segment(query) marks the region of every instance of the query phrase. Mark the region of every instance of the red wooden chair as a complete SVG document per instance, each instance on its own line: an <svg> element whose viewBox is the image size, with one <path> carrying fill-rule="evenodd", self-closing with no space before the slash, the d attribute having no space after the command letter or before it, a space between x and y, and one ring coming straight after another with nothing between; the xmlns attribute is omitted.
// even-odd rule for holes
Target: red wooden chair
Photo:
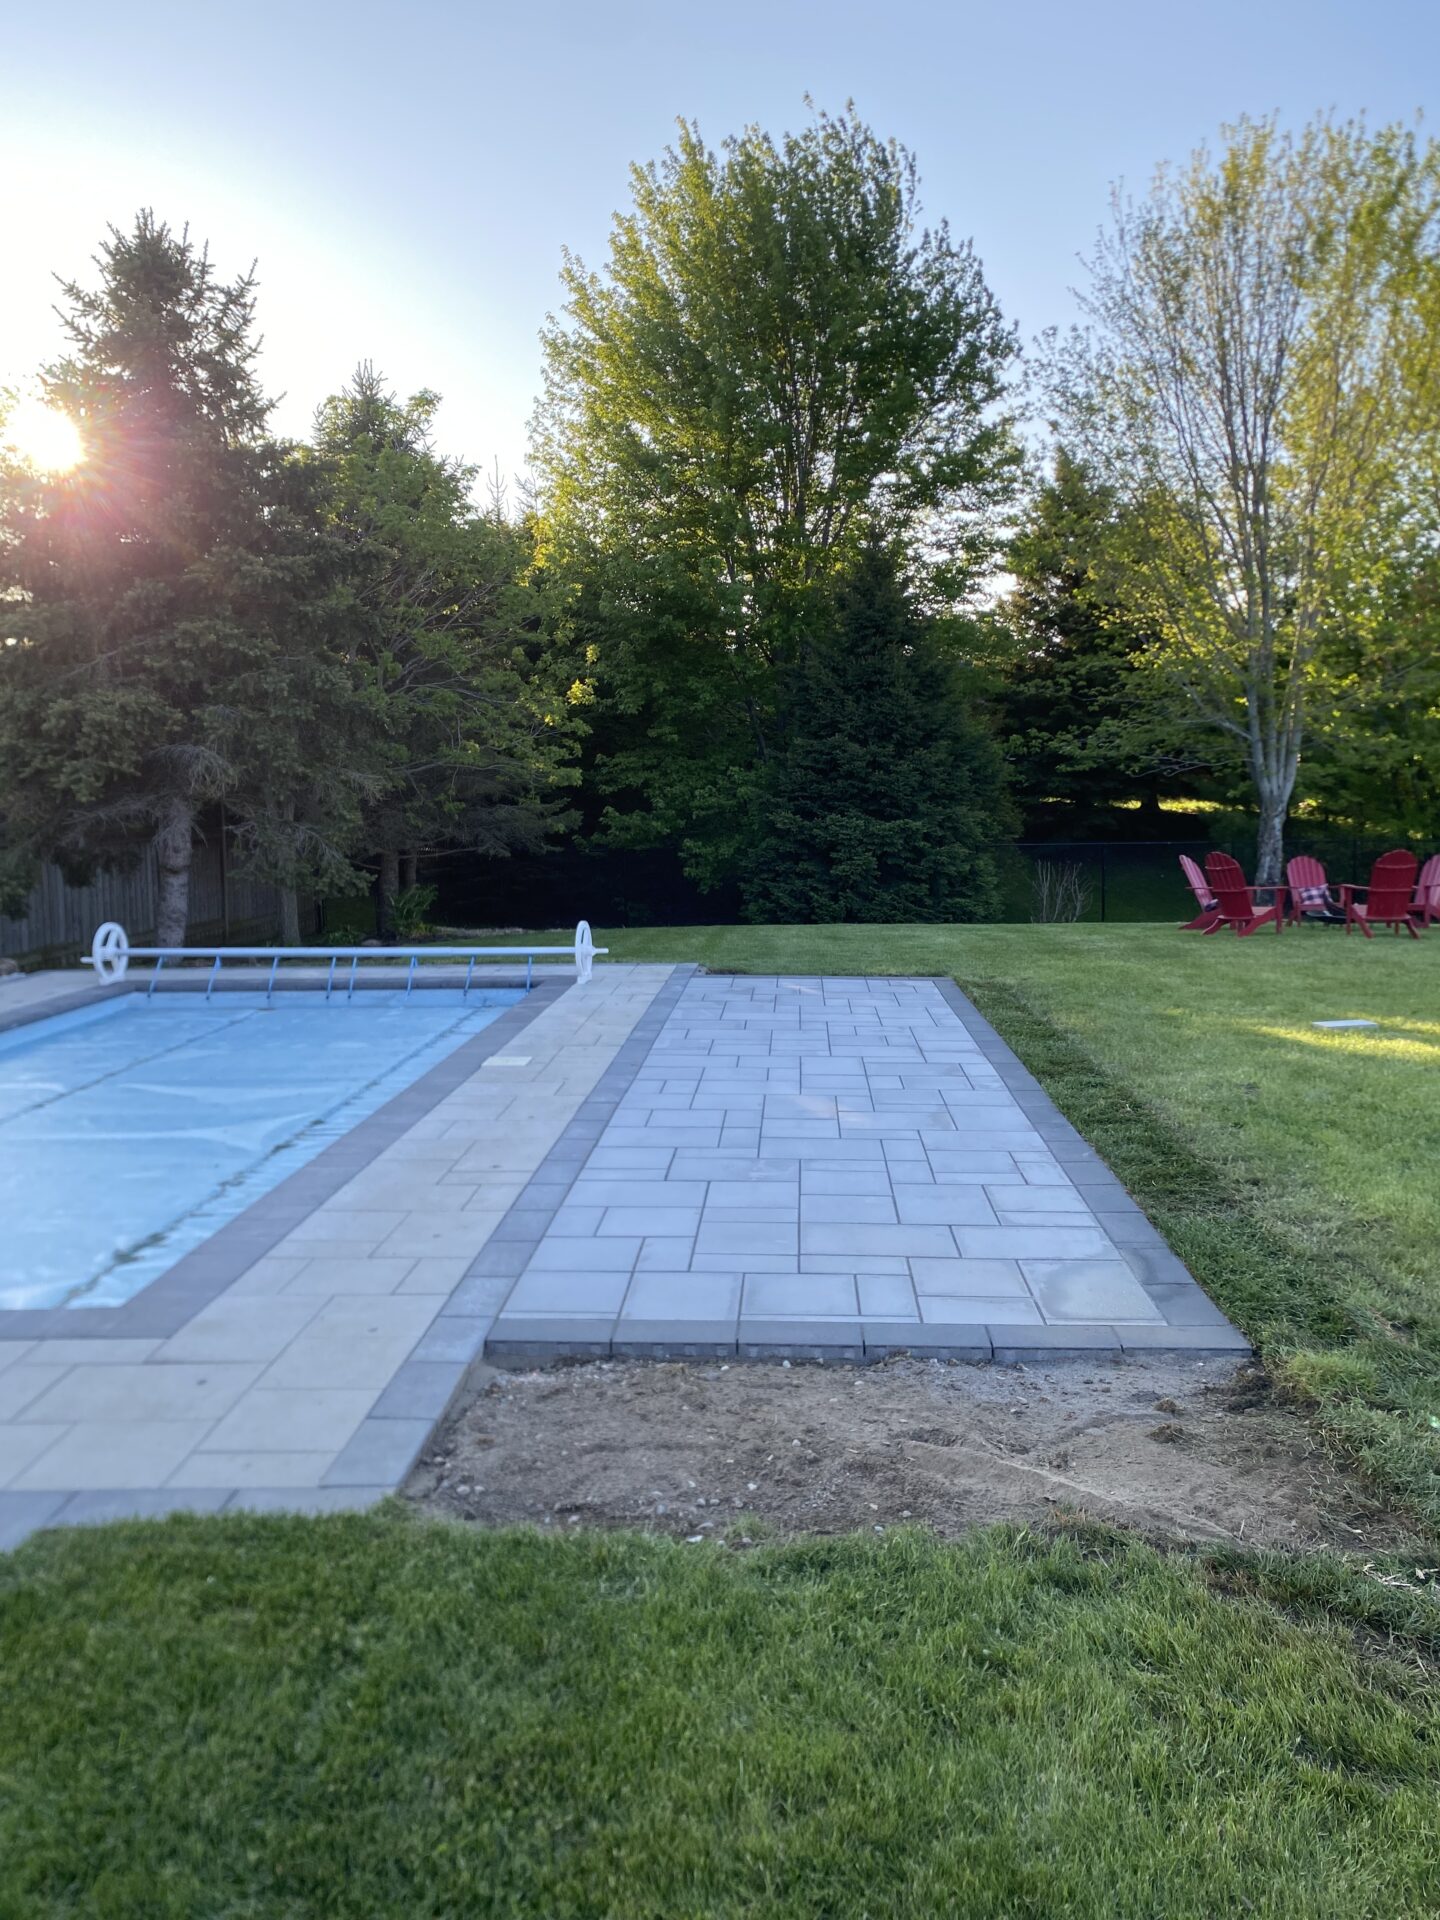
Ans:
<svg viewBox="0 0 1440 1920"><path fill-rule="evenodd" d="M1301 855L1289 860L1286 868L1289 901L1288 916L1293 923L1299 924L1304 917L1341 919L1337 903L1329 887L1324 867L1316 857Z"/></svg>
<svg viewBox="0 0 1440 1920"><path fill-rule="evenodd" d="M1182 924L1180 930L1192 930L1211 931L1218 915L1218 903L1198 863L1191 856L1181 855L1178 862L1200 910L1196 917Z"/></svg>
<svg viewBox="0 0 1440 1920"><path fill-rule="evenodd" d="M1419 871L1412 907L1412 919L1425 927L1440 919L1440 854L1434 854L1427 859Z"/></svg>
<svg viewBox="0 0 1440 1920"><path fill-rule="evenodd" d="M1222 926L1232 926L1238 937L1243 937L1256 932L1267 923L1274 922L1277 933L1283 930L1285 915L1283 886L1252 887L1245 882L1242 869L1233 857L1220 851L1212 851L1206 858L1205 871L1211 890L1218 902L1218 911L1213 925L1205 930L1209 933L1218 932ZM1258 905L1255 895L1263 891L1277 896L1272 904L1264 907Z"/></svg>
<svg viewBox="0 0 1440 1920"><path fill-rule="evenodd" d="M1391 925L1397 935L1403 925L1414 938L1419 938L1419 929L1415 923L1413 906L1418 862L1416 855L1406 850L1395 850L1379 857L1373 864L1370 883L1364 886L1345 884L1341 890L1346 919L1346 934L1357 924L1368 939L1375 925ZM1368 896L1363 902L1356 900L1358 892Z"/></svg>

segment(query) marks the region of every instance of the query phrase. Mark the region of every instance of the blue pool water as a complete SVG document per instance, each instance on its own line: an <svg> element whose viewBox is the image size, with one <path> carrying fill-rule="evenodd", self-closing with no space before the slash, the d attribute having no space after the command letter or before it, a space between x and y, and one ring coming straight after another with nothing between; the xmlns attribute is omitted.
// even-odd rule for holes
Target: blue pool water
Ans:
<svg viewBox="0 0 1440 1920"><path fill-rule="evenodd" d="M218 1228L524 997L519 991L426 989L413 995L374 991L328 1001L307 992L260 994L129 996L0 1035L0 1309L113 1305L129 1298Z"/></svg>

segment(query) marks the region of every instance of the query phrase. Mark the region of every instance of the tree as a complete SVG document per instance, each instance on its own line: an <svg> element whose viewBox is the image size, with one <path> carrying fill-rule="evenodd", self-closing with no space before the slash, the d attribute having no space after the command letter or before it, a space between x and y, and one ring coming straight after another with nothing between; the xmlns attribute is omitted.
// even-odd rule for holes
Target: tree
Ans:
<svg viewBox="0 0 1440 1920"><path fill-rule="evenodd" d="M786 747L769 760L761 776L760 831L742 885L749 918L782 922L846 921L923 922L985 919L999 909L996 846L1014 830L1000 754L988 731L968 714L955 663L947 657L932 626L917 618L907 602L894 554L876 542L865 549L836 594L832 620L803 644L784 685Z"/></svg>
<svg viewBox="0 0 1440 1920"><path fill-rule="evenodd" d="M1008 424L996 411L1013 345L969 246L955 244L944 225L921 231L916 163L902 147L878 139L851 110L776 141L754 127L711 152L688 124L659 163L632 170L633 208L617 217L604 276L566 255L566 313L545 331L546 389L534 423L545 564L601 705L595 717L600 779L627 811L611 808L611 831L634 842L682 842L691 874L709 883L742 870L754 823L743 807L759 769L783 746L779 687L832 588L871 537L910 549L927 602L950 605L967 593L994 556L994 509L1010 488L1015 459Z"/></svg>
<svg viewBox="0 0 1440 1920"><path fill-rule="evenodd" d="M1260 879L1279 879L1286 819L1330 638L1358 615L1417 499L1418 478L1434 472L1440 389L1440 151L1396 127L1378 131L1321 120L1293 138L1269 123L1240 122L1217 161L1201 150L1182 173L1163 173L1138 207L1116 197L1113 228L1101 238L1084 301L1092 326L1051 362L1051 390L1068 444L1080 446L1127 506L1122 578L1126 610L1157 636L1146 659L1182 693L1192 719L1243 761L1257 796Z"/></svg>
<svg viewBox="0 0 1440 1920"><path fill-rule="evenodd" d="M492 515L477 512L470 498L474 470L436 454L431 435L438 396L425 390L401 402L369 364L360 366L348 387L326 401L317 414L314 444L329 473L329 530L346 555L335 618L343 644L378 729L377 779L364 804L364 832L377 869L381 932L389 933L396 892L412 882L420 853L462 846L494 857L540 849L565 818L561 793L572 774L574 721L538 633L538 615L521 582L532 548L527 530L503 519L498 495Z"/></svg>
<svg viewBox="0 0 1440 1920"><path fill-rule="evenodd" d="M155 849L161 883L156 938L164 946L184 943L192 846L201 809L238 789L249 756L272 740L292 685L286 667L313 583L313 527L286 507L288 452L264 437L269 405L255 381L254 272L224 283L203 250L144 211L128 234L112 230L97 259L98 287L62 282L69 353L43 376L46 397L82 426L87 457L71 475L40 477L13 463L0 477L0 559L10 611L8 642L0 652L0 800L12 886L47 854L76 869L134 857L147 840Z"/></svg>
<svg viewBox="0 0 1440 1920"><path fill-rule="evenodd" d="M1391 553L1376 605L1373 588L1367 592L1365 609L1327 650L1325 681L1309 718L1315 750L1303 769L1305 795L1329 815L1384 834L1430 842L1440 836L1440 547L1425 537L1404 550Z"/></svg>
<svg viewBox="0 0 1440 1920"><path fill-rule="evenodd" d="M1138 798L1153 826L1161 794L1173 784L1173 716L1154 700L1154 678L1137 667L1151 635L1122 612L1109 558L1116 544L1117 504L1111 489L1097 482L1081 460L1060 448L1050 478L1037 489L1007 549L1007 566L1015 584L997 607L996 716L1015 799L1029 813L1059 805L1066 810L1069 830L1076 838L1113 823L1113 808Z"/></svg>
<svg viewBox="0 0 1440 1920"><path fill-rule="evenodd" d="M236 778L225 799L241 872L277 889L282 944L299 944L301 895L332 897L365 891L369 878L354 864L365 848L366 809L385 788L383 716L346 653L343 617L352 557L327 524L332 474L304 450L286 462L268 517L272 527L287 516L304 559L305 594L297 596L275 654L265 663L251 703L263 706L269 718L263 730L248 729L248 711L231 709L232 734L225 742Z"/></svg>

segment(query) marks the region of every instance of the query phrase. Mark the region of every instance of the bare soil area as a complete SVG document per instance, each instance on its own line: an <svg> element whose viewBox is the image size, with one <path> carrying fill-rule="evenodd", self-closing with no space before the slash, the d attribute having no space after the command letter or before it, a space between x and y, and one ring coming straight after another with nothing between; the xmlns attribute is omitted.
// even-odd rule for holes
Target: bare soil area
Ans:
<svg viewBox="0 0 1440 1920"><path fill-rule="evenodd" d="M1379 1549L1404 1543L1398 1523L1320 1449L1303 1419L1277 1402L1262 1371L1223 1360L1146 1360L1004 1368L902 1358L867 1368L613 1361L517 1373L482 1370L477 1390L440 1431L411 1477L408 1495L429 1510L483 1525L614 1526L743 1544L763 1538L921 1524L948 1536L990 1522L1031 1523L1067 1510L1130 1526L1157 1540Z"/></svg>

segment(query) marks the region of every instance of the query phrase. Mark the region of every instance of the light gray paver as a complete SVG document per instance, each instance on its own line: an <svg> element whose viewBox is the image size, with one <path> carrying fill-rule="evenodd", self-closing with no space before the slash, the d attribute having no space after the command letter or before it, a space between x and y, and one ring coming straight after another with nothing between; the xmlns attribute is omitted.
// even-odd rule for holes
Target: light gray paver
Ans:
<svg viewBox="0 0 1440 1920"><path fill-rule="evenodd" d="M582 1267L573 1250L567 1257L577 1264L568 1269L532 1267L517 1283L506 1304L506 1311L529 1315L536 1313L579 1314L617 1313L626 1294L634 1264L634 1254L621 1270ZM572 1241L561 1244L573 1248Z"/></svg>
<svg viewBox="0 0 1440 1920"><path fill-rule="evenodd" d="M64 1378L68 1370L64 1367L40 1363L14 1367L0 1375L0 1420L8 1421L27 1417L27 1412L55 1383Z"/></svg>
<svg viewBox="0 0 1440 1920"><path fill-rule="evenodd" d="M121 1421L88 1421L34 1430L56 1436L10 1484L18 1491L81 1491L119 1489L145 1490L161 1487L180 1464L201 1444L212 1426L208 1420L129 1420Z"/></svg>
<svg viewBox="0 0 1440 1920"><path fill-rule="evenodd" d="M110 1367L83 1365L68 1369L49 1389L23 1411L23 1420L70 1422L193 1421L213 1420L228 1410L259 1375L259 1362L192 1365L125 1365Z"/></svg>

